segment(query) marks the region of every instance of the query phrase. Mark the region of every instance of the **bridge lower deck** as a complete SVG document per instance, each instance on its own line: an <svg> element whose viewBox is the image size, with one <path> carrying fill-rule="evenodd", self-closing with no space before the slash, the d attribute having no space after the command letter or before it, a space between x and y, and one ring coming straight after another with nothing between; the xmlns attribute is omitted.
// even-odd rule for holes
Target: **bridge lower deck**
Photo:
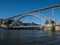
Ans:
<svg viewBox="0 0 60 45"><path fill-rule="evenodd" d="M36 29L40 30L41 28L38 26L14 26L8 29L18 29L29 30L36 30Z"/></svg>

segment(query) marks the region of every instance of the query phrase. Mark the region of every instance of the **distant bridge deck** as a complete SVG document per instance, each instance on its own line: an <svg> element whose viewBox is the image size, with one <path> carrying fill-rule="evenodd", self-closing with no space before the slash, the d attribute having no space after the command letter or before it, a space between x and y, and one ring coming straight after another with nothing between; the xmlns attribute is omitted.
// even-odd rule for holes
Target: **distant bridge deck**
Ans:
<svg viewBox="0 0 60 45"><path fill-rule="evenodd" d="M14 28L26 27L28 28L29 27L42 27L40 26L11 26Z"/></svg>
<svg viewBox="0 0 60 45"><path fill-rule="evenodd" d="M26 29L31 30L29 29L35 30L33 29L38 29L39 30L43 28L40 26L12 26L13 29L24 29L22 30Z"/></svg>

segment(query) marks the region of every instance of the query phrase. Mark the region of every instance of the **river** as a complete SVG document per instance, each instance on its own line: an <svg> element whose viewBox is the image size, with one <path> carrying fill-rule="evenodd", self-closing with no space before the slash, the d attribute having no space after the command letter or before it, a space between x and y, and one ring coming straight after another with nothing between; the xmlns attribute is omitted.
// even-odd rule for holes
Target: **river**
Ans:
<svg viewBox="0 0 60 45"><path fill-rule="evenodd" d="M60 32L56 31L55 32L51 31L37 30L1 30L0 28L0 45L60 45Z"/></svg>

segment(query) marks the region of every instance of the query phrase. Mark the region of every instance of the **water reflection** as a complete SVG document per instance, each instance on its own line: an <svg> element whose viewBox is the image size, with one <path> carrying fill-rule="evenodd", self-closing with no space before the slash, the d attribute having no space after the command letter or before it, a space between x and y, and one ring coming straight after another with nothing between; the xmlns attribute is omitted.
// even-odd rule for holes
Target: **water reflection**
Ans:
<svg viewBox="0 0 60 45"><path fill-rule="evenodd" d="M60 32L55 32L53 31L54 32L50 31L36 30L0 30L0 45L60 45Z"/></svg>
<svg viewBox="0 0 60 45"><path fill-rule="evenodd" d="M55 45L56 37L56 32L54 31L50 31L48 32L47 33L47 45Z"/></svg>

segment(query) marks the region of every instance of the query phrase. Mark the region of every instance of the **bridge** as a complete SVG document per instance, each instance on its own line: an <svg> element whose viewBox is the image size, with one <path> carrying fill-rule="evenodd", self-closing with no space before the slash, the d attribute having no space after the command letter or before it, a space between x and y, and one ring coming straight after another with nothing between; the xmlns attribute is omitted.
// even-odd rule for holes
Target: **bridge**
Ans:
<svg viewBox="0 0 60 45"><path fill-rule="evenodd" d="M42 27L40 26L14 26L12 28L16 29L14 28L19 29L23 29L21 28L26 29L42 29Z"/></svg>
<svg viewBox="0 0 60 45"><path fill-rule="evenodd" d="M39 26L14 26L14 23L15 25L18 21L27 16L34 16L38 18L44 22L45 23L47 19L49 23L51 21L49 20L54 20L55 22L55 18L54 9L56 8L60 8L60 7L59 3L58 5L52 6L45 8L40 9L33 11L21 14L20 14L16 16L10 17L5 19L4 21L11 20L13 20L15 17L16 21L15 19L11 24L10 22L9 27L41 27ZM51 19L48 18L44 15L40 13L46 10L51 10L52 12L52 19ZM20 24L19 23L19 25L20 25Z"/></svg>

